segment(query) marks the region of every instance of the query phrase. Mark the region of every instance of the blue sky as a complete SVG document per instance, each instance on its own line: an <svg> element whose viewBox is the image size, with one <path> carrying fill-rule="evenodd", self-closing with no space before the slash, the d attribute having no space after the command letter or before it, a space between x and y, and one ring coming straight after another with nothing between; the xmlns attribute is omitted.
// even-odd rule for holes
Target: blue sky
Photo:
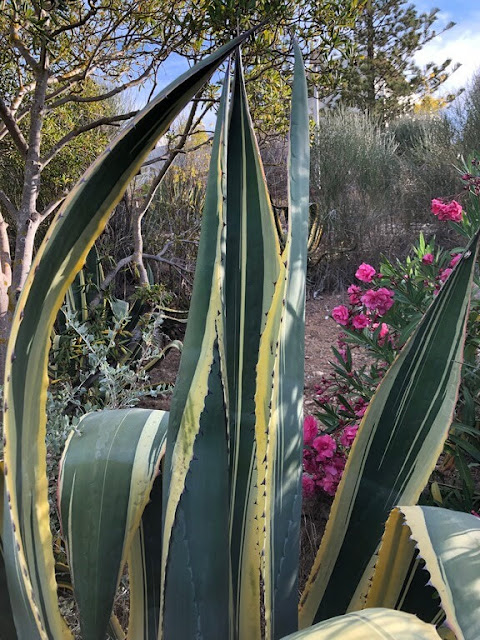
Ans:
<svg viewBox="0 0 480 640"><path fill-rule="evenodd" d="M480 69L480 0L440 0L432 2L425 0L419 0L414 3L420 12L428 11L435 7L441 9L435 26L442 27L451 21L455 22L456 26L435 38L419 52L415 57L418 64L423 65L430 61L441 62L447 58L451 58L454 62L458 62L462 65L443 86L447 90L466 86L474 73Z"/></svg>

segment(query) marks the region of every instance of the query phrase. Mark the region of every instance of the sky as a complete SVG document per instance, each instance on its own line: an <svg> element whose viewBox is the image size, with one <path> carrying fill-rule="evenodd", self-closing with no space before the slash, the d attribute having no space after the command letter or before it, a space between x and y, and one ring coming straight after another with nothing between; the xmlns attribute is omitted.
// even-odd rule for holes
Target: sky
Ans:
<svg viewBox="0 0 480 640"><path fill-rule="evenodd" d="M434 26L437 31L452 21L456 23L454 27L436 37L415 55L415 60L420 67L431 61L439 63L450 57L453 62L457 62L462 65L445 83L442 90L450 91L467 86L469 81L475 72L480 69L480 0L419 0L413 3L417 8L419 12L427 12L434 8L439 8L438 20Z"/></svg>

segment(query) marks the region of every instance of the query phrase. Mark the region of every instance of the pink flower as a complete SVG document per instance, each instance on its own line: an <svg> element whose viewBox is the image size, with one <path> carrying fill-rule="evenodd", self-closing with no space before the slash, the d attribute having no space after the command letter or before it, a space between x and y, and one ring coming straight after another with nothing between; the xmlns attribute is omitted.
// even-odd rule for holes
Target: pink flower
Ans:
<svg viewBox="0 0 480 640"><path fill-rule="evenodd" d="M433 214L437 216L439 220L444 221L450 220L451 221L460 222L462 218L462 208L460 204L454 200L447 204L438 199L433 199L431 205L431 210Z"/></svg>
<svg viewBox="0 0 480 640"><path fill-rule="evenodd" d="M433 254L429 253L427 254L425 254L422 258L422 263L425 264L431 265L434 261L434 257Z"/></svg>
<svg viewBox="0 0 480 640"><path fill-rule="evenodd" d="M318 428L317 421L314 416L308 415L304 419L303 431L304 433L304 442L308 445L312 445L315 438L318 434Z"/></svg>
<svg viewBox="0 0 480 640"><path fill-rule="evenodd" d="M356 416L360 418L364 415L368 405L368 403L364 398L360 397L357 401L354 406L354 411Z"/></svg>
<svg viewBox="0 0 480 640"><path fill-rule="evenodd" d="M445 214L448 220L451 220L456 222L460 222L462 218L463 213L461 205L455 201L451 201L447 206ZM439 219L441 219L439 214Z"/></svg>
<svg viewBox="0 0 480 640"><path fill-rule="evenodd" d="M375 269L370 265L366 263L362 263L356 271L355 275L360 281L368 283L372 281L376 273Z"/></svg>
<svg viewBox="0 0 480 640"><path fill-rule="evenodd" d="M453 269L460 260L462 256L462 254L461 253L457 253L455 254L454 254L449 264L449 267Z"/></svg>
<svg viewBox="0 0 480 640"><path fill-rule="evenodd" d="M393 304L394 291L388 290L387 288L383 287L376 290L368 290L361 298L362 303L369 309L372 310L377 311L378 315L382 316L390 309Z"/></svg>
<svg viewBox="0 0 480 640"><path fill-rule="evenodd" d="M335 467L340 473L340 478L346 464L346 458L344 454L340 454L336 453L333 457L331 462L335 465Z"/></svg>
<svg viewBox="0 0 480 640"><path fill-rule="evenodd" d="M442 212L444 207L444 203L441 200L437 199L432 199L431 204L431 212L435 215L437 215Z"/></svg>
<svg viewBox="0 0 480 640"><path fill-rule="evenodd" d="M352 324L355 329L360 330L364 329L365 328L369 325L369 318L365 314L359 314L353 317Z"/></svg>
<svg viewBox="0 0 480 640"><path fill-rule="evenodd" d="M444 282L446 281L452 272L453 269L451 268L447 268L445 269L440 271L440 275L439 276L441 281Z"/></svg>
<svg viewBox="0 0 480 640"><path fill-rule="evenodd" d="M326 434L327 435L318 436L313 442L313 446L318 454L316 460L319 462L325 461L327 459L332 457L336 449L336 442L330 435Z"/></svg>
<svg viewBox="0 0 480 640"><path fill-rule="evenodd" d="M327 475L319 481L319 485L328 495L333 496L335 495L336 489L338 485L338 481L332 476Z"/></svg>
<svg viewBox="0 0 480 640"><path fill-rule="evenodd" d="M388 325L386 323L382 323L381 328L379 334L379 338L384 338L388 335L389 329Z"/></svg>
<svg viewBox="0 0 480 640"><path fill-rule="evenodd" d="M345 305L339 305L332 310L332 316L335 321L339 324L344 326L347 325L349 318L349 311Z"/></svg>
<svg viewBox="0 0 480 640"><path fill-rule="evenodd" d="M352 284L348 287L347 291L349 296L349 300L350 304L355 305L359 304L360 302L360 295L362 291L361 287L357 286L359 285Z"/></svg>
<svg viewBox="0 0 480 640"><path fill-rule="evenodd" d="M333 462L326 462L323 467L325 474L331 476L335 478L340 475L340 471L337 467Z"/></svg>
<svg viewBox="0 0 480 640"><path fill-rule="evenodd" d="M358 430L358 425L353 425L345 428L340 438L340 442L343 446L347 447L351 446L354 440Z"/></svg>
<svg viewBox="0 0 480 640"><path fill-rule="evenodd" d="M312 477L303 472L302 479L302 484L303 494L307 499L313 496L315 492L315 483Z"/></svg>

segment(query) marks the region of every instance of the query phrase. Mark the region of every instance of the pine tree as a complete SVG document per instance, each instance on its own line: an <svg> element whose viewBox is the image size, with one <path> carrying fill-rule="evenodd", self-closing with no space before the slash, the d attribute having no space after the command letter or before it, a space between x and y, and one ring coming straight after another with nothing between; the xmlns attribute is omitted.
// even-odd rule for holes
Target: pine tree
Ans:
<svg viewBox="0 0 480 640"><path fill-rule="evenodd" d="M386 120L413 109L415 102L434 93L457 67L450 67L452 61L448 59L440 64L429 63L425 69L421 69L414 63L414 54L440 33L453 27L455 23L451 22L438 33L432 28L438 17L438 9L433 9L428 13L418 14L414 6L409 4L404 0L367 0L352 30L352 39L355 49L354 63L346 69L340 90L342 101L346 104L374 114ZM447 102L452 100L456 95L444 96Z"/></svg>

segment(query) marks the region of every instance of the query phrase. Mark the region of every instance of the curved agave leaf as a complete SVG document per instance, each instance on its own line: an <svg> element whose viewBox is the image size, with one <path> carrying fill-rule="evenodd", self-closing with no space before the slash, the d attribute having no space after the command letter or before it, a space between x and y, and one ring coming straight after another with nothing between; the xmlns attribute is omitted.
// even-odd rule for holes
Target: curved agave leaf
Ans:
<svg viewBox="0 0 480 640"><path fill-rule="evenodd" d="M407 613L378 608L355 612L334 618L285 637L284 640L399 640L438 640L439 637L434 626L430 625Z"/></svg>
<svg viewBox="0 0 480 640"><path fill-rule="evenodd" d="M480 609L480 518L469 514L457 512L435 507L403 506L394 511L387 522L385 535L380 551L379 559L367 605L395 599L405 586L404 572L410 558L404 544L398 547L394 543L396 537L401 536L408 541L408 547L418 548L419 555L424 559L426 568L430 575L430 582L439 594L442 607L446 616L446 623L453 631L458 640L477 640L480 636L480 619L478 613ZM388 576L393 556L399 570Z"/></svg>
<svg viewBox="0 0 480 640"><path fill-rule="evenodd" d="M223 335L222 282L223 278L225 173L226 165L226 128L228 121L229 73L228 69L223 90L213 145L193 292L177 382L173 394L164 468L164 526L159 638L229 637L230 592L228 524L229 508L228 441L225 389L222 381Z"/></svg>
<svg viewBox="0 0 480 640"><path fill-rule="evenodd" d="M305 323L305 287L309 209L309 127L307 87L303 62L298 45L294 42L295 58L290 131L289 178L289 220L286 246L283 256L286 265L286 289L283 308L283 317L279 332L279 344L276 350L277 364L273 381L278 391L274 398L269 437L270 458L272 462L268 470L266 487L267 499L267 533L265 546L266 566L264 584L267 618L267 637L279 638L298 629L298 575L301 504L302 500L301 475L303 436L304 343Z"/></svg>
<svg viewBox="0 0 480 640"><path fill-rule="evenodd" d="M3 535L5 525L7 534L11 525L4 522L9 515L4 513L4 507L8 504L4 497L4 485L3 464L0 460L0 640L17 640L17 633L15 627L13 614L9 595L5 565Z"/></svg>
<svg viewBox="0 0 480 640"><path fill-rule="evenodd" d="M162 475L160 472L155 481L150 496L150 502L145 507L139 527L130 546L127 560L128 564L130 594L128 636L129 640L156 640L159 632L160 608L161 564L163 534L162 517Z"/></svg>
<svg viewBox="0 0 480 640"><path fill-rule="evenodd" d="M13 559L15 568L9 571L11 583L17 582L36 620L40 636L46 639L71 637L58 610L51 539L48 518L45 437L45 404L48 381L46 373L50 334L54 320L68 287L83 264L90 248L105 226L109 214L124 192L130 179L138 172L145 158L178 113L208 80L218 66L251 31L237 38L198 64L172 83L133 120L84 175L58 212L55 222L40 249L17 305L7 355L5 394L5 431L7 443L5 449L5 472L7 489L11 502L11 514L14 543L7 552Z"/></svg>
<svg viewBox="0 0 480 640"><path fill-rule="evenodd" d="M73 432L66 445L59 476L59 506L63 534L66 544L75 598L79 608L83 640L103 640L110 620L115 593L119 583L129 548L150 495L164 449L168 422L168 412L140 409L95 412L84 416L78 426L79 433Z"/></svg>
<svg viewBox="0 0 480 640"><path fill-rule="evenodd" d="M164 628L159 632L167 637L261 637L261 608L265 610L267 634L271 634L270 611L274 595L279 628L273 632L278 636L296 628L297 604L298 531L293 512L299 508L299 479L301 440L301 406L303 365L296 346L302 346L304 282L300 274L305 256L306 234L302 228L302 218L308 217L308 117L306 109L306 91L299 76L300 56L297 50L295 93L305 93L295 111L292 147L297 173L292 176L292 224L299 233L289 240L288 254L281 254L262 166L247 105L240 56L237 60L228 136L225 140L228 118L225 101L221 109L211 166L208 205L205 210L193 300L169 428L164 498L168 500L164 546L165 577ZM210 557L223 555L224 544L230 548L232 596L229 592L229 574L210 562L207 570L196 558L195 550L209 558L208 549L213 540L209 522L198 529L199 515L209 508L210 517L217 519L220 533L230 516L229 540L220 539ZM295 398L292 414L279 407L272 390L272 375L284 382L282 398ZM285 307L287 279L287 258L292 254L288 328L280 336ZM284 464L294 470L283 483L276 486L278 498L270 499L269 490L274 491L272 472L282 476ZM215 570L222 588L207 593L200 569L206 575ZM213 481L218 497L205 506L199 488ZM225 359L223 355L223 317L221 284L225 260ZM210 621L203 607L206 600L214 603L216 618ZM274 553L270 554L276 521L280 521ZM226 389L228 398L228 432L223 403ZM292 352L300 362L287 371ZM222 229L225 218L223 199L226 193L226 238ZM261 571L263 578L265 604L261 604ZM231 493L228 497L227 466L229 462ZM217 381L217 374L228 381L223 385ZM219 162L228 148L227 161ZM210 464L212 452L216 452L214 464ZM178 497L172 498L172 485Z"/></svg>
<svg viewBox="0 0 480 640"><path fill-rule="evenodd" d="M281 260L280 247L262 165L248 108L240 56L236 68L228 144L226 262L225 272L226 344L230 434L231 510L230 534L235 635L241 638L261 638L261 597L260 576L265 567L266 512L267 491L265 473L267 469L269 422L272 409L272 382L285 287L285 266Z"/></svg>
<svg viewBox="0 0 480 640"><path fill-rule="evenodd" d="M376 565L372 583L366 601L366 607L386 607L415 614L425 621L437 625L445 618L443 611L440 606L440 600L436 591L429 583L429 575L424 568L424 563L418 553L417 545L411 536L411 531L404 523L404 517L398 509L393 509L385 526L385 532L381 542L379 559Z"/></svg>
<svg viewBox="0 0 480 640"><path fill-rule="evenodd" d="M393 364L375 394L363 419L334 502L325 533L300 604L300 619L302 627L348 610L355 610L363 607L384 525L390 511L397 503L415 504L433 469L446 439L457 397L460 378L464 337L473 270L476 260L478 240L477 235L427 312L424 318Z"/></svg>

